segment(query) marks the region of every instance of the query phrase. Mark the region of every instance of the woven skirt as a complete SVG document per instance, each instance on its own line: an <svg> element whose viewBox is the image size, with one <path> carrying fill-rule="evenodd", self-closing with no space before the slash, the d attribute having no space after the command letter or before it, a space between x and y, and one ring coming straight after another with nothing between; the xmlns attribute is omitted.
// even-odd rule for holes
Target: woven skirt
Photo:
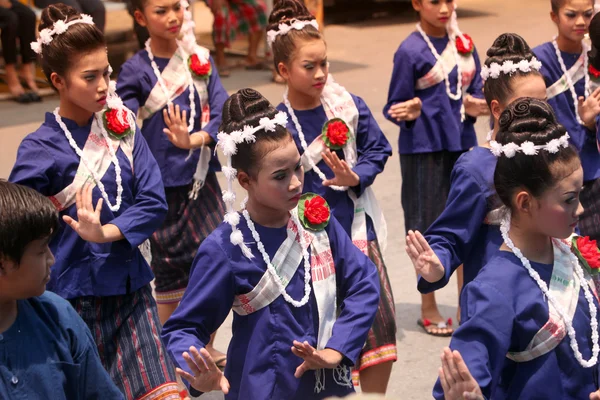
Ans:
<svg viewBox="0 0 600 400"><path fill-rule="evenodd" d="M191 266L198 249L203 240L222 222L225 211L220 188L215 172L209 172L204 185L200 191L196 200L190 199L188 195L191 185L173 188L166 188L166 195L168 206L167 216L162 227L157 230L151 238L152 260L152 269L155 275L155 284L156 302L162 304L180 302L188 283Z"/></svg>
<svg viewBox="0 0 600 400"><path fill-rule="evenodd" d="M600 178L590 181L584 183L584 187L580 195L580 201L585 210L580 217L578 225L582 236L589 236L591 240L596 240L600 242Z"/></svg>
<svg viewBox="0 0 600 400"><path fill-rule="evenodd" d="M125 295L101 297L88 296L71 299L70 302L89 328L97 346L101 362L116 385L122 392L127 400L141 399L180 400L179 391L173 366L167 354L160 337L161 328L151 287L147 285L133 293Z"/></svg>
<svg viewBox="0 0 600 400"><path fill-rule="evenodd" d="M243 35L251 33L263 31L266 27L267 22L266 5L263 0L230 0L223 2L222 8L214 14L213 37L215 44L222 44L229 47L236 38L238 34ZM211 4L210 0L207 3Z"/></svg>
<svg viewBox="0 0 600 400"><path fill-rule="evenodd" d="M450 187L452 170L457 160L463 152L440 151L441 152L413 154L401 154L400 158L402 182L401 193L401 199L404 215L406 233L410 230L417 230L424 233L444 210Z"/></svg>
<svg viewBox="0 0 600 400"><path fill-rule="evenodd" d="M397 360L395 306L391 285L381 251L377 240L368 241L368 249L369 257L373 262L377 268L379 274L380 286L380 299L374 322L368 334L367 340L353 372L353 380L355 385L358 385L360 371L373 366L383 363Z"/></svg>

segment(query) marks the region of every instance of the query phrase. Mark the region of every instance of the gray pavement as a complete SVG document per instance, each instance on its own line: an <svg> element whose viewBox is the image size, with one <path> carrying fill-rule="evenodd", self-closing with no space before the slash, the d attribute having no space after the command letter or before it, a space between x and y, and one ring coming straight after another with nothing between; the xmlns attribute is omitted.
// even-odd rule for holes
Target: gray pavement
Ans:
<svg viewBox="0 0 600 400"><path fill-rule="evenodd" d="M393 55L399 44L414 28L416 16L410 8L394 5L392 16L363 22L327 26L325 32L332 72L337 80L349 90L365 99L395 150L383 174L374 182L374 188L387 219L390 234L385 257L395 296L398 328L397 334L399 359L394 367L388 393L388 399L431 399L431 388L436 379L441 349L450 341L446 338L434 338L426 335L415 325L420 313L420 299L416 289L413 269L404 249L404 235L403 214L400 204L400 174L397 150L398 128L383 118L381 112L386 100ZM552 38L556 30L549 17L550 0L459 0L459 23L462 30L472 36L481 57L485 58L485 51L499 34L508 31L520 33L532 47ZM23 106L7 102L0 103L0 177L7 177L16 154L16 147L23 136L37 128L43 117L43 112L52 110L57 104L57 100L48 98L40 105ZM232 77L222 80L229 93L247 86L257 89L275 104L280 103L283 87L271 83L268 72L235 70ZM437 294L444 316L455 317L457 300L456 285L453 283ZM231 336L231 315L219 331L215 347L225 349ZM482 141L487 131L487 118L477 123L478 138ZM222 399L222 394L206 394L201 399Z"/></svg>

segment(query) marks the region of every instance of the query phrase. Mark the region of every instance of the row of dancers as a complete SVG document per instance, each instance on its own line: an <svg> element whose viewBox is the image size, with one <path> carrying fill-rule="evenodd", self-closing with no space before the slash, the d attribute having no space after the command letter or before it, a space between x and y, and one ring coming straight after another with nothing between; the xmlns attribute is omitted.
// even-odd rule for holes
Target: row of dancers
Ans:
<svg viewBox="0 0 600 400"><path fill-rule="evenodd" d="M104 37L89 17L59 3L43 10L38 41L31 44L61 102L36 132L23 139L9 180L19 185L4 184L2 247L0 345L3 398L61 392L55 398L173 399L221 389L228 399L322 398L348 395L359 383L363 392L385 393L397 352L394 302L383 254L387 240L386 222L371 187L393 150L365 102L334 81L329 72L326 43L315 20L300 0L277 0L266 31L277 71L287 83L282 103L275 107L252 88L227 96L208 50L197 45L186 0L140 0L134 3L136 21L149 30L147 46L124 64L113 86ZM595 80L600 78L600 19L593 19L592 0L552 0L552 17L558 28L558 38L532 50L518 34L499 35L481 65L472 39L458 29L452 0L412 0L421 22L396 51L385 116L400 127L399 146L408 255L414 263L424 308L419 324L432 335L452 335L452 323L440 316L432 293L447 284L453 272L463 264L465 285L461 297L461 323L444 355L434 397L528 398L538 393L580 399L598 391L597 295L594 281L600 261L596 244L600 166L596 136L600 97ZM233 309L233 336L225 357L211 346L214 334ZM478 147L473 126L477 117L490 114L494 126L485 144ZM40 275L33 286L14 285L36 266ZM248 194L236 212L235 180ZM55 361L47 369L37 367L40 357ZM222 190L215 175L221 170L228 185ZM19 335L25 320L31 335ZM589 28L591 49L582 41ZM19 348L36 348L40 351L14 352ZM223 153L223 166L212 150ZM177 374L188 387L182 392ZM570 238L576 226L581 236Z"/></svg>

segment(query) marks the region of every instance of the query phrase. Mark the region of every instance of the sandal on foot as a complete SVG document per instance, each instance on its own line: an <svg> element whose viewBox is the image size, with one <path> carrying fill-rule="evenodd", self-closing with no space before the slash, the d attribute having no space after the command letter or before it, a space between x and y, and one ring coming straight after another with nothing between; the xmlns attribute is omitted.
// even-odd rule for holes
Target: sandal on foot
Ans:
<svg viewBox="0 0 600 400"><path fill-rule="evenodd" d="M42 100L41 96L38 93L34 92L28 92L27 95L28 95L31 102L41 102Z"/></svg>
<svg viewBox="0 0 600 400"><path fill-rule="evenodd" d="M12 97L12 100L21 104L26 104L32 102L31 98L30 97L27 93L23 93L19 95Z"/></svg>
<svg viewBox="0 0 600 400"><path fill-rule="evenodd" d="M432 323L429 319L418 319L417 323L427 334L438 337L447 337L453 334L452 324L452 320L450 317L446 322L442 321L436 324ZM441 332L441 330L446 330L445 332Z"/></svg>
<svg viewBox="0 0 600 400"><path fill-rule="evenodd" d="M224 372L227 360L227 356L223 356L223 357L218 358L215 360L214 360L216 367L223 372Z"/></svg>

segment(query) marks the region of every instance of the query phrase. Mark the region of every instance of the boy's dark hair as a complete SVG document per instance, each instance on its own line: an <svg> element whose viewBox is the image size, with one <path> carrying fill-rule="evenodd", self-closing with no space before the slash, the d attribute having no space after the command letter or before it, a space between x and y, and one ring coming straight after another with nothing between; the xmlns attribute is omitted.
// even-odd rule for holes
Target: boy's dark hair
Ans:
<svg viewBox="0 0 600 400"><path fill-rule="evenodd" d="M307 25L301 30L292 29L286 35L278 35L272 45L272 49L274 58L274 64L276 71L279 71L278 66L280 62L286 63L290 61L297 47L296 39L305 40L323 39L321 33L311 25ZM277 0L269 17L267 31L278 29L279 24L283 23L289 25L293 19L304 21L309 21L315 18L313 17L304 4L302 0Z"/></svg>
<svg viewBox="0 0 600 400"><path fill-rule="evenodd" d="M222 111L222 122L220 126L219 131L230 133L234 131L243 130L245 126L258 126L260 119L266 117L270 119L274 118L279 111L272 106L267 99L254 89L242 89L230 96L224 104ZM263 129L255 133L256 139L255 143L242 143L237 145L237 152L232 157L232 166L236 169L246 172L250 175L254 175L260 163L260 159L264 156L266 152L263 146L257 145L261 142L271 142L276 144L283 139L291 140L291 135L284 126L276 125L276 130L268 132Z"/></svg>
<svg viewBox="0 0 600 400"><path fill-rule="evenodd" d="M48 44L42 45L42 55L41 60L42 68L50 85L55 89L52 83L50 76L54 72L61 76L65 77L69 69L73 64L77 57L91 52L101 48L106 48L106 44L104 36L100 30L94 25L81 23L70 26L67 31L59 35L54 35L52 41ZM40 32L47 28L51 29L56 21L61 20L67 22L81 18L80 13L73 8L62 3L57 3L44 8L41 15L39 27Z"/></svg>
<svg viewBox="0 0 600 400"><path fill-rule="evenodd" d="M502 154L498 159L494 175L494 182L497 194L504 205L511 207L511 198L515 191L524 188L536 197L542 196L543 192L554 185L561 179L572 172L573 168L564 171L566 175L558 174L551 167L557 163L567 166L580 166L577 150L570 146L566 148L561 148L556 154L541 149L537 155L528 155L518 152L511 159ZM547 102L532 98L521 98L511 103L502 113L499 120L500 129L496 137L497 142L503 145L510 143L521 144L527 140L535 145L544 145L554 139L560 139L566 132L566 128L557 122L556 117L551 107Z"/></svg>
<svg viewBox="0 0 600 400"><path fill-rule="evenodd" d="M56 231L59 225L58 213L54 205L49 199L32 189L27 187L0 180L0 255L8 258L18 264L21 260L26 246L32 241L44 238Z"/></svg>
<svg viewBox="0 0 600 400"><path fill-rule="evenodd" d="M526 41L519 35L512 33L504 33L497 38L487 52L487 58L484 64L488 67L493 63L501 65L506 61L513 61L515 64L523 60L531 61L534 55ZM484 84L484 93L487 104L491 106L492 100L496 100L504 106L507 99L512 95L513 91L511 84L513 78L520 76L536 75L541 76L539 71L533 69L529 72L521 72L520 70L512 74L506 74L502 73L495 79L488 78Z"/></svg>

